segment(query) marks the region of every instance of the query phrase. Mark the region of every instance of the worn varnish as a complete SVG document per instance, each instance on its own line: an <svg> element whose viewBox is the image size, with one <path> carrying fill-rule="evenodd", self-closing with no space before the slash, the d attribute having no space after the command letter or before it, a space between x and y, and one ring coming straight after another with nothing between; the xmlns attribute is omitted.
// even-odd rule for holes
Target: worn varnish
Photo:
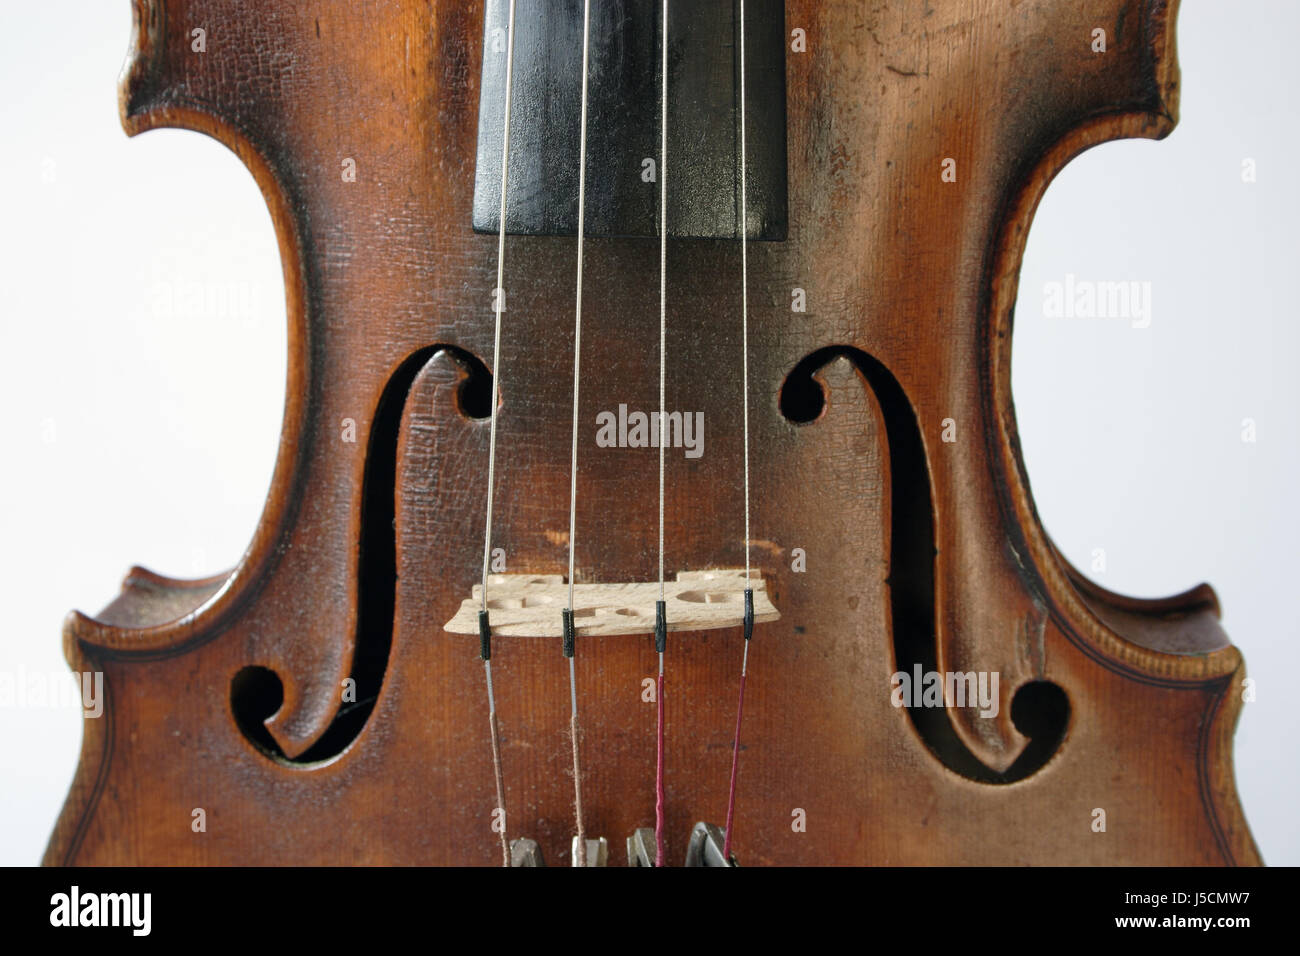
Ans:
<svg viewBox="0 0 1300 956"><path fill-rule="evenodd" d="M781 620L758 626L752 646L734 846L743 864L1259 863L1234 787L1230 750L1245 665L1220 629L1209 587L1157 602L1105 593L1068 565L1038 523L1019 451L1009 385L1012 310L1028 223L1051 177L1078 152L1111 138L1166 136L1178 116L1173 0L914 0L886 3L788 0L785 31L805 30L807 52L787 51L788 236L750 246L750 369L755 559ZM465 0L135 0L136 42L120 91L127 132L174 125L213 135L241 156L264 192L279 237L287 293L289 365L282 443L265 510L244 559L226 576L190 583L132 570L119 597L96 618L72 614L63 634L71 667L105 672L105 716L87 721L80 767L46 855L46 863L317 863L496 864L501 851L489 823L495 799L477 638L443 630L479 577L487 458L483 363L490 367L497 239L472 230L483 5ZM577 554L579 582L651 581L656 574L656 451L596 447L597 410L657 407L657 243L593 238L587 246ZM566 572L574 239L520 235L508 240L495 541L516 573ZM704 412L707 442L700 458L669 453L666 543L668 572L744 565L741 501L739 244L716 238L669 243L668 408ZM549 864L567 863L572 832L566 664L554 640L498 638L492 645L512 835L537 839ZM656 666L650 639L610 635L579 642L587 832L616 846L653 819L654 713L639 691ZM666 822L670 856L680 861L692 823L724 816L741 638L739 629L670 635ZM999 674L998 710L894 708L889 676L914 668ZM356 679L359 707L339 700L347 677ZM807 291L807 313L791 312L793 288ZM1106 53L1090 48L1094 27L1107 30ZM807 572L792 572L792 549L806 550ZM206 29L206 53L192 50L191 29ZM206 833L191 832L193 809L206 810ZM1093 809L1106 810L1106 832L1092 832ZM806 811L806 832L791 831L794 809Z"/></svg>

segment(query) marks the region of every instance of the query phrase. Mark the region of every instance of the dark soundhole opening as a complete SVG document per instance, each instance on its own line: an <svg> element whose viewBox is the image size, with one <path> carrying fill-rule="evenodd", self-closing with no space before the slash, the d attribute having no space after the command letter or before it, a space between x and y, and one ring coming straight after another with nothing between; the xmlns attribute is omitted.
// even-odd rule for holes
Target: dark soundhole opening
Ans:
<svg viewBox="0 0 1300 956"><path fill-rule="evenodd" d="M265 752L279 752L279 748L264 723L276 714L282 705L284 697L282 682L277 674L269 668L254 665L242 668L233 678L231 686L232 713L239 728L244 736Z"/></svg>
<svg viewBox="0 0 1300 956"><path fill-rule="evenodd" d="M1012 724L1031 741L1006 774L1015 773L1021 764L1031 768L1025 775L1041 766L1058 750L1064 738L1069 722L1071 710L1068 696L1060 686L1047 680L1036 680L1021 686L1013 697L1011 708Z"/></svg>
<svg viewBox="0 0 1300 956"><path fill-rule="evenodd" d="M303 753L290 759L268 731L265 722L281 708L284 698L283 679L265 666L246 666L234 675L231 685L231 708L236 724L247 739L268 757L284 763L305 764L327 760L343 752L360 734L377 702L389 659L394 623L397 579L395 512L397 449L404 408L416 375L439 350L449 353L466 374L457 391L457 410L470 419L488 418L494 392L491 373L481 360L460 348L436 344L414 352L394 371L379 401L370 432L363 484L358 587L358 618L349 692L345 701L343 686L334 689L340 705L326 732Z"/></svg>
<svg viewBox="0 0 1300 956"><path fill-rule="evenodd" d="M460 387L458 395L458 404L460 412L468 418L482 420L490 418L493 389L493 381L491 371L482 361L469 353L453 349L452 354L466 372L466 377Z"/></svg>
<svg viewBox="0 0 1300 956"><path fill-rule="evenodd" d="M815 374L837 357L847 357L859 369L879 404L885 424L891 475L891 543L889 583L896 668L910 675L918 664L924 673L937 672L937 656L934 566L935 554L934 509L928 465L915 411L901 385L885 365L866 352L847 346L827 346L808 355L791 370L780 390L779 407L789 421L803 425L821 419L828 400ZM1031 741L1007 770L1000 772L982 763L960 739L944 707L911 706L904 708L928 748L946 767L974 781L1007 784L1027 777L1045 764L1063 741L1070 714L1069 701L1061 687L1043 680L1020 687L1012 702L1012 724Z"/></svg>
<svg viewBox="0 0 1300 956"><path fill-rule="evenodd" d="M821 385L813 376L814 368L809 368L806 359L787 377L780 390L779 397L779 407L782 414L787 420L795 424L807 424L819 419L827 406L824 391Z"/></svg>

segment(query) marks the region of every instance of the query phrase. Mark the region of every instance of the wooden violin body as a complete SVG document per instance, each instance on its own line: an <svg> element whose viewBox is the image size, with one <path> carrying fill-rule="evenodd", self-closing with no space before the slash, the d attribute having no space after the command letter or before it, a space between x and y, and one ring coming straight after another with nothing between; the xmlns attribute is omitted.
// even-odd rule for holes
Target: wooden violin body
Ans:
<svg viewBox="0 0 1300 956"><path fill-rule="evenodd" d="M1008 371L1018 270L1031 217L1052 176L1083 149L1112 138L1165 136L1177 117L1176 0L937 0L890 3L787 0L784 20L788 226L784 239L749 244L749 360L753 554L781 620L757 627L750 652L735 828L741 864L1244 864L1260 862L1235 794L1230 752L1245 664L1219 628L1217 601L1207 586L1161 602L1123 598L1090 585L1053 547L1037 520L1017 442ZM246 555L229 575L184 582L133 569L119 598L96 617L70 615L63 638L72 669L105 673L104 717L87 721L80 766L45 859L52 864L497 864L492 760L477 639L443 630L479 578L484 528L497 237L472 229L485 5L464 0L135 0L136 37L120 100L128 133L172 125L211 134L240 155L265 193L279 238L287 293L289 364L282 442L266 506ZM493 540L513 573L567 573L575 240L564 236L508 236ZM597 412L658 408L658 242L596 236L586 246L576 579L591 582L649 581L656 574L655 450L597 445ZM667 408L704 415L703 453L667 455L665 562L674 571L743 567L740 250L734 238L669 241ZM497 638L492 649L511 835L536 839L550 865L567 862L573 823L567 663L550 638ZM642 697L657 660L646 637L580 637L586 830L615 846L654 818L655 710ZM666 831L675 863L695 820L720 820L725 810L742 636L735 630L672 633L667 654ZM896 706L896 673L997 675L991 707ZM1104 55L1089 46L1096 27L1108 35ZM551 6L520 1L520 18Z"/></svg>

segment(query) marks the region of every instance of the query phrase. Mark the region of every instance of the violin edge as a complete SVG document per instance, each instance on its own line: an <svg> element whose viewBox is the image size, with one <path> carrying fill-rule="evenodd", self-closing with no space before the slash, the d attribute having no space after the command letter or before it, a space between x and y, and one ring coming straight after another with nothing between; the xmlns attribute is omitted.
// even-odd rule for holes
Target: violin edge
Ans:
<svg viewBox="0 0 1300 956"><path fill-rule="evenodd" d="M1130 138L1162 139L1172 131L1178 120L1180 71L1176 53L1175 23L1180 0L1146 0L1142 27L1147 88L1141 108L1121 109L1087 118L1047 145L1036 164L1023 177L1008 200L989 269L985 343L989 379L985 384L985 402L996 425L985 434L1005 522L1028 587L1045 595L1067 622L1067 634L1103 656L1112 665L1136 677L1194 684L1225 679L1237 670L1240 654L1229 641L1188 654L1169 654L1108 626L1073 585L1038 516L1019 441L1011 385L1011 351L1014 310L1025 246L1036 210L1052 181L1076 156L1101 143ZM1216 596L1212 601L1215 618L1220 613Z"/></svg>
<svg viewBox="0 0 1300 956"><path fill-rule="evenodd" d="M311 386L310 339L307 304L311 296L304 253L303 229L296 216L294 200L276 166L272 150L260 143L255 135L198 102L160 92L168 24L166 0L132 0L133 25L129 49L118 82L119 119L129 138L156 128L175 128L201 133L221 143L237 156L259 187L272 221L282 265L287 323L287 372L284 410L274 468L263 507L248 545L220 588L181 617L132 628L114 627L81 612L71 612L64 623L65 637L125 653L175 653L210 639L251 599L276 562L277 546L292 523L304 466L299 442L307 427Z"/></svg>

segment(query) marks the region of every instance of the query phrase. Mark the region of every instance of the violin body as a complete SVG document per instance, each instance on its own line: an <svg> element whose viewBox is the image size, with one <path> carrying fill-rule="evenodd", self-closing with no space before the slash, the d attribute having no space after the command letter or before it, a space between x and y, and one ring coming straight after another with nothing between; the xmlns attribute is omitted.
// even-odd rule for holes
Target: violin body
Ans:
<svg viewBox="0 0 1300 956"><path fill-rule="evenodd" d="M1010 386L1012 315L1027 227L1050 180L1076 154L1107 139L1166 136L1177 119L1176 0L949 0L886 3L789 1L784 4L785 235L748 244L748 379L753 561L781 618L754 629L734 825L741 864L1252 864L1260 861L1235 793L1231 753L1245 663L1219 627L1217 599L1207 585L1166 600L1127 599L1092 585L1055 550L1038 520L1018 447ZM264 512L245 556L228 575L183 582L133 568L116 600L96 616L70 614L63 637L72 669L104 672L104 717L87 720L79 769L45 857L48 864L499 864L488 718L477 639L444 629L478 580L483 553L498 237L473 225L485 3L460 0L135 0L135 39L120 91L127 133L174 125L212 135L240 155L263 191L279 238L287 296L289 368L281 445ZM587 238L576 520L577 581L653 581L658 503L655 450L598 443L596 415L658 408L658 242L616 235ZM510 572L565 575L568 555L575 239L565 235L508 235L492 538ZM744 567L740 242L717 236L668 241L667 408L702 417L698 455L666 448L664 549L669 572ZM496 637L491 648L510 835L535 839L549 865L568 863L574 828L567 663L553 639ZM655 709L645 698L658 664L648 637L578 635L586 830L615 846L654 820ZM666 655L665 833L675 863L695 822L724 816L743 635L735 629L672 632ZM928 673L968 675L984 706L936 706L921 693ZM519 18L557 6L520 0ZM1095 27L1107 31L1104 55L1089 47Z"/></svg>

